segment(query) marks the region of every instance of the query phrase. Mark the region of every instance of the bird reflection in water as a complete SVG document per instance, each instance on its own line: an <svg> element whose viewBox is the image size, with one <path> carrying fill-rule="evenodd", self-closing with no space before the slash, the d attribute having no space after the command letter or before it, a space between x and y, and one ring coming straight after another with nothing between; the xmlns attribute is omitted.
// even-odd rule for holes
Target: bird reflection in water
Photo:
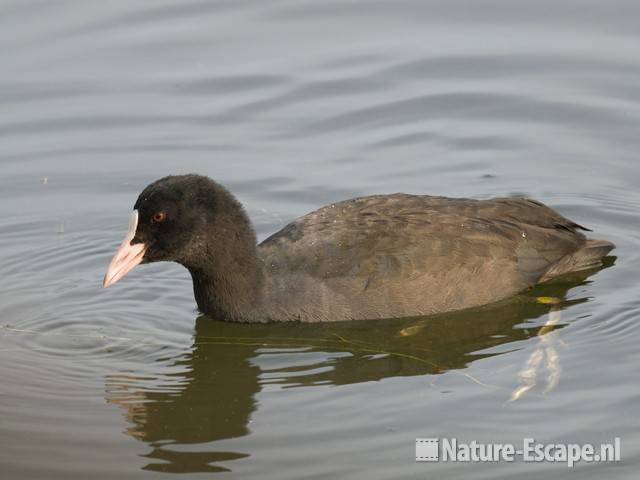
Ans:
<svg viewBox="0 0 640 480"><path fill-rule="evenodd" d="M250 456L252 452L232 452L215 442L249 435L251 416L259 406L255 397L266 384L292 388L300 386L345 385L378 380L390 377L428 375L430 387L437 388L438 373L460 371L477 359L504 353L509 348L502 348L500 353L486 351L495 347L529 339L538 343L513 385L515 389L505 389L505 400L517 400L535 388L535 378L546 352L548 370L547 391L557 385L560 371L558 354L549 334L565 325L558 321L560 311L574 304L585 302L587 298L566 299L568 289L587 283L588 274L541 286L507 301L477 309L424 318L309 324L239 324L220 322L202 316L196 319L194 340L190 350L162 360L162 374L149 376L126 373L111 375L106 378L106 401L121 407L130 425L125 433L150 446L144 470L179 473L228 471L235 460ZM300 366L278 365L260 368L254 360L262 355L275 355L301 351L318 353L317 364ZM492 388L491 382L480 381L465 373L459 372L482 386ZM611 256L605 264L605 268L614 262ZM140 365L140 371L149 370L145 365ZM532 321L525 329L522 323Z"/></svg>

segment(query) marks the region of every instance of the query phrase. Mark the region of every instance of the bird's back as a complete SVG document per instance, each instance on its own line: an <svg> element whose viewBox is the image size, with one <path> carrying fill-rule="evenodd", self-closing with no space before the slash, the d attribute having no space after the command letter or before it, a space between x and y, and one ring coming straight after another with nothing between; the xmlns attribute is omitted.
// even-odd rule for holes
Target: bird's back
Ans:
<svg viewBox="0 0 640 480"><path fill-rule="evenodd" d="M505 298L547 279L583 266L565 260L588 245L588 239L579 231L585 229L537 201L523 198L506 198L479 200L398 194L355 198L323 207L296 220L260 244L259 253L267 273L271 316L287 313L291 320L316 321L395 317L431 314L477 306ZM614 246L605 242L610 248L599 248L597 260ZM564 258L566 265L558 269Z"/></svg>

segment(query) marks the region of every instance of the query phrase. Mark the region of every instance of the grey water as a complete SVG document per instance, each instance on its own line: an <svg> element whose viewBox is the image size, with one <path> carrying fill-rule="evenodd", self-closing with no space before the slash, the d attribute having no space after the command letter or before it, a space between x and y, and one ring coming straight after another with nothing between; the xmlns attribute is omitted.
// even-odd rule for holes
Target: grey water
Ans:
<svg viewBox="0 0 640 480"><path fill-rule="evenodd" d="M640 463L639 301L640 239L640 3L634 1L356 0L20 1L0 1L0 473L2 479L170 478L353 479L637 478ZM191 172L208 175L227 186L243 202L261 239L316 207L358 195L398 192L470 197L525 195L541 200L618 246L601 270L557 284L542 286L499 305L438 317L317 325L240 325L223 323L197 314L187 271L174 264L142 265L112 289L102 290L102 275L126 228L130 210L141 188L163 175ZM621 461L613 463L489 463L415 462L415 438L438 438L518 444L529 437L545 443L600 444L621 438Z"/></svg>

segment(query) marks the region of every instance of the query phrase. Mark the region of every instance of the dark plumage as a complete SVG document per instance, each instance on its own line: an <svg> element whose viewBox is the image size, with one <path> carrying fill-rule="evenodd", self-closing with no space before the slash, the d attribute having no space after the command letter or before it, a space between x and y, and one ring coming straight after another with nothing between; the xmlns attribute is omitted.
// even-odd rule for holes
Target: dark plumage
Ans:
<svg viewBox="0 0 640 480"><path fill-rule="evenodd" d="M136 201L137 223L114 258L105 278L105 287L115 282L139 262L175 261L185 266L192 276L196 301L201 311L217 319L248 322L287 321L311 322L415 316L458 310L497 301L563 274L597 267L614 245L610 242L587 239L580 230L588 230L567 219L541 203L526 198L502 198L487 200L458 199L408 194L379 195L357 198L325 206L296 220L258 245L249 220L240 203L224 188L207 177L195 175L165 177L149 185Z"/></svg>

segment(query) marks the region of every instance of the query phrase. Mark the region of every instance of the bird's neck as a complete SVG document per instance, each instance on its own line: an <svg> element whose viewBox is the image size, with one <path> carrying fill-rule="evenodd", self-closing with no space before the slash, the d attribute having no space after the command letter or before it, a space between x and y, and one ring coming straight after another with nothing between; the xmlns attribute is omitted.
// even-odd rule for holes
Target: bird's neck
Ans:
<svg viewBox="0 0 640 480"><path fill-rule="evenodd" d="M195 265L186 265L191 274L193 282L194 294L199 310L215 319L233 321L243 321L252 315L260 301L263 292L264 276L264 271L262 263L258 256L257 247L254 235L227 242L218 242L205 248L204 257Z"/></svg>

